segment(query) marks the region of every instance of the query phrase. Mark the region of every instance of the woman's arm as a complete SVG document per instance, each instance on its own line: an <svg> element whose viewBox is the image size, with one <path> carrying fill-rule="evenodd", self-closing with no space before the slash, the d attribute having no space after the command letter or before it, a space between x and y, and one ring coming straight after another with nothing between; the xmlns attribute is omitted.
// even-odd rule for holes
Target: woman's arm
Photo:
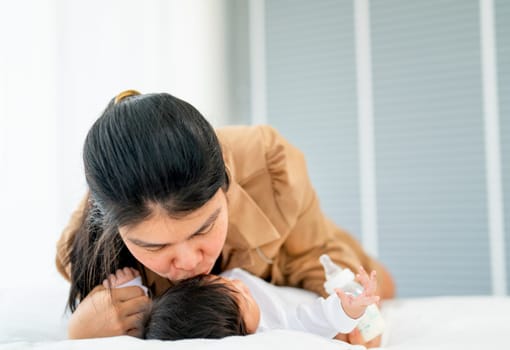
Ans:
<svg viewBox="0 0 510 350"><path fill-rule="evenodd" d="M279 254L281 269L285 275L285 284L304 288L315 292L323 296L327 296L323 286L325 279L324 271L319 261L320 254L328 254L334 262L343 267L347 267L356 272L361 264L368 271L377 270L379 291L382 298L392 297L395 293L395 285L388 271L376 260L368 256L359 242L347 232L341 229L325 216L322 210L316 193L309 178L305 158L302 152L287 141L274 129L268 126L260 127L263 136L265 147L266 164L270 174L275 201L280 212L289 226L289 230L283 246Z"/></svg>

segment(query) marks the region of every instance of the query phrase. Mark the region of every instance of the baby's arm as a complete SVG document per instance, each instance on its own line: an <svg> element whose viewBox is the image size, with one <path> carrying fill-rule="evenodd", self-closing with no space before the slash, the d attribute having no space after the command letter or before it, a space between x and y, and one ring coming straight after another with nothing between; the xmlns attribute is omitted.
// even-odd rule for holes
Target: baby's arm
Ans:
<svg viewBox="0 0 510 350"><path fill-rule="evenodd" d="M116 270L115 274L110 274L107 279L103 280L103 286L106 288L121 288L131 286L139 286L147 296L149 290L142 283L140 274L137 269L126 267L125 268Z"/></svg>
<svg viewBox="0 0 510 350"><path fill-rule="evenodd" d="M367 273L360 265L360 270L356 277L357 281L363 286L363 292L359 295L355 296L351 294L346 293L340 289L334 289L339 298L343 309L348 316L354 319L356 319L362 316L369 305L379 302L380 298L376 293L377 287L377 278L375 270L371 272L370 277Z"/></svg>
<svg viewBox="0 0 510 350"><path fill-rule="evenodd" d="M127 267L116 270L115 274L110 274L107 279L103 280L103 286L106 288L115 288L134 279L141 274L135 269Z"/></svg>
<svg viewBox="0 0 510 350"><path fill-rule="evenodd" d="M364 315L367 306L378 302L380 297L376 295L377 283L375 270L369 277L362 267L356 278L360 283L363 288L363 292L356 296L346 293L339 289L327 298L318 298L313 303L309 303L298 305L295 314L295 321L292 317L288 317L290 328L299 330L303 330L320 335L333 338L336 335L349 333L355 328L358 323L360 317Z"/></svg>

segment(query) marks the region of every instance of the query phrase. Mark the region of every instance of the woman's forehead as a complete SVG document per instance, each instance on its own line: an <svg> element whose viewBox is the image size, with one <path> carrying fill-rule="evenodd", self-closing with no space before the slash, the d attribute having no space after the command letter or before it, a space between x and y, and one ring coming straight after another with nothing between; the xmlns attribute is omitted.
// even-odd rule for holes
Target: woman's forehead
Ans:
<svg viewBox="0 0 510 350"><path fill-rule="evenodd" d="M175 243L166 241L170 238L175 238L176 242L184 239L193 234L196 230L200 228L203 222L207 220L207 214L203 215L194 215L193 217L179 218L180 219L173 218L167 215L155 215L134 225L123 227L119 227L119 231L123 239L138 240L154 243Z"/></svg>

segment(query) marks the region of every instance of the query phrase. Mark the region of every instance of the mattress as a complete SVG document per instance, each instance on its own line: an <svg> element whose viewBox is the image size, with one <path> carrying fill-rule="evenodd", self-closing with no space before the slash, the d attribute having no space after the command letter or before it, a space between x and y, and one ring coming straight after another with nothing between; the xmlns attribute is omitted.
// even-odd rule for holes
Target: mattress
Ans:
<svg viewBox="0 0 510 350"><path fill-rule="evenodd" d="M69 315L64 308L67 292L65 287L38 286L30 289L0 288L0 349L35 349L39 350L48 349L141 349L147 350L166 349L180 350L189 349L269 349L284 346L291 349L353 349L358 350L364 348L310 334L287 330L277 330L241 337L230 337L218 340L209 340L201 339L173 341L142 340L127 336L78 340L66 340L66 328ZM398 299L384 302L381 309L386 322L386 330L383 337L381 349L391 350L446 349L510 349L507 335L510 330L510 298L506 297L475 296L467 297L446 296L445 297ZM312 293L292 288L281 288L282 297L299 302L304 302L316 297Z"/></svg>

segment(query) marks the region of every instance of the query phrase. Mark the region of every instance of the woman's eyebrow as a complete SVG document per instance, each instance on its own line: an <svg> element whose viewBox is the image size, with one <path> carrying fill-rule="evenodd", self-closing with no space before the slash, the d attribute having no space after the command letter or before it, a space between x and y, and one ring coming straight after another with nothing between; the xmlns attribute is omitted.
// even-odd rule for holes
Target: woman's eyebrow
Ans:
<svg viewBox="0 0 510 350"><path fill-rule="evenodd" d="M167 244L163 243L150 243L146 242L133 238L128 238L132 243L138 246L145 248L152 248L164 246Z"/></svg>
<svg viewBox="0 0 510 350"><path fill-rule="evenodd" d="M190 237L202 231L206 228L217 218L221 211L221 207L220 207L216 209L211 215L204 223L201 227L189 236Z"/></svg>
<svg viewBox="0 0 510 350"><path fill-rule="evenodd" d="M172 243L151 243L140 240L136 238L128 238L129 242L130 241L134 244L144 248L152 248L172 245ZM201 227L187 237L189 238L199 233L210 225L217 218L221 211L221 207L215 210L209 217L201 226Z"/></svg>

